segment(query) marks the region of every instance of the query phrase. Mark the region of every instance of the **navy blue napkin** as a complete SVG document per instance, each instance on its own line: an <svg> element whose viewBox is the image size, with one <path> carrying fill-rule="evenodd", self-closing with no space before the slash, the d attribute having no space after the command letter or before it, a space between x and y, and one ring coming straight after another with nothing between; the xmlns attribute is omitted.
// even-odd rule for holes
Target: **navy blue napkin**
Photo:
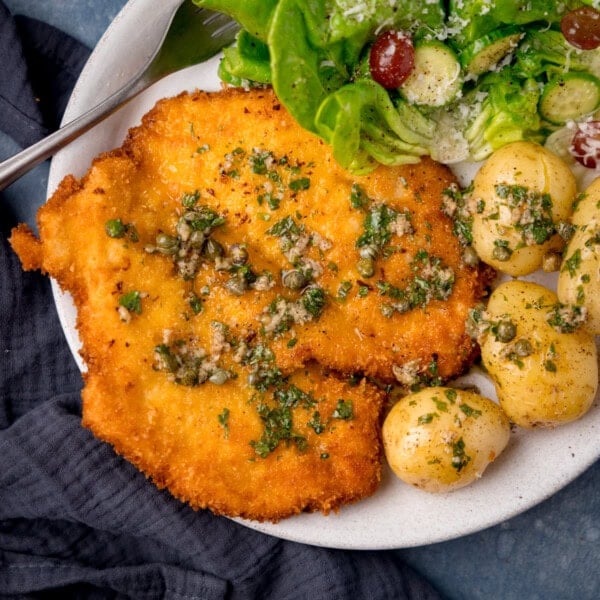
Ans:
<svg viewBox="0 0 600 600"><path fill-rule="evenodd" d="M276 539L203 511L195 512L148 482L144 476L81 426L80 390L83 382L64 339L47 279L38 273L24 273L6 241L14 221L0 200L0 598L121 598L276 599L370 599L435 600L440 598L430 585L399 560L393 552L343 551L313 547ZM90 51L54 27L30 19L12 17L0 0L0 129L25 146L56 127L78 73Z"/></svg>

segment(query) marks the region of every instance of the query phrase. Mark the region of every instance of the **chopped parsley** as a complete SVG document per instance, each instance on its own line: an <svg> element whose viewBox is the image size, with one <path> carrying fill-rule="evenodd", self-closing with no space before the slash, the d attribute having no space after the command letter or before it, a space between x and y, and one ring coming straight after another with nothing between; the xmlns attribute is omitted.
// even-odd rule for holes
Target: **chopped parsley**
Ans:
<svg viewBox="0 0 600 600"><path fill-rule="evenodd" d="M298 236L302 234L304 230L303 226L296 224L292 216L288 215L276 223L266 231L267 234L278 237L291 236Z"/></svg>
<svg viewBox="0 0 600 600"><path fill-rule="evenodd" d="M420 425L428 424L432 422L435 417L439 418L439 414L434 412L435 413L426 413L418 417L417 422Z"/></svg>
<svg viewBox="0 0 600 600"><path fill-rule="evenodd" d="M553 305L547 315L547 323L560 333L572 333L584 322L587 314L586 308L578 305L567 305L560 303Z"/></svg>
<svg viewBox="0 0 600 600"><path fill-rule="evenodd" d="M401 288L384 281L377 282L377 287L380 295L387 296L396 301L389 304L392 309L401 313L419 307L424 307L433 300L447 300L451 294L454 286L455 278L453 269L444 265L439 257L431 256L424 250L419 250L411 263L411 268L414 274L412 278L405 287Z"/></svg>
<svg viewBox="0 0 600 600"><path fill-rule="evenodd" d="M126 237L134 243L139 241L139 236L134 225L129 223L125 223L119 218L107 220L105 224L105 231L108 236L114 239L120 239Z"/></svg>
<svg viewBox="0 0 600 600"><path fill-rule="evenodd" d="M293 443L300 452L306 451L307 442L305 437L293 431L292 413L290 407L282 406L271 408L265 404L260 403L257 408L258 413L263 423L264 430L259 440L252 440L250 444L259 457L265 458L278 447L282 441L288 444Z"/></svg>
<svg viewBox="0 0 600 600"><path fill-rule="evenodd" d="M333 418L344 420L351 420L354 416L353 405L351 401L346 401L342 399L338 399L335 410L332 415Z"/></svg>
<svg viewBox="0 0 600 600"><path fill-rule="evenodd" d="M310 179L305 177L299 178L291 180L288 185L290 189L295 192L309 189L310 185Z"/></svg>
<svg viewBox="0 0 600 600"><path fill-rule="evenodd" d="M468 417L478 418L478 417L482 415L482 411L475 409L469 405L465 403L463 403L459 405L460 410Z"/></svg>
<svg viewBox="0 0 600 600"><path fill-rule="evenodd" d="M193 292L192 291L188 297L188 303L193 313L196 315L202 312L203 308L203 303L202 299Z"/></svg>
<svg viewBox="0 0 600 600"><path fill-rule="evenodd" d="M318 318L322 313L326 304L326 298L324 289L315 285L305 290L302 296L302 304L306 311L314 318Z"/></svg>
<svg viewBox="0 0 600 600"><path fill-rule="evenodd" d="M125 308L127 311L132 312L138 315L142 314L142 294L136 290L132 291L120 296L119 301L119 305Z"/></svg>
<svg viewBox="0 0 600 600"><path fill-rule="evenodd" d="M571 278L575 277L577 271L581 265L582 258L581 255L581 250L578 248L573 254L564 261L563 272L568 272Z"/></svg>
<svg viewBox="0 0 600 600"><path fill-rule="evenodd" d="M312 418L308 421L307 425L314 430L316 434L320 434L324 432L326 428L326 424L321 420L321 416L319 412L315 411L312 416Z"/></svg>
<svg viewBox="0 0 600 600"><path fill-rule="evenodd" d="M444 393L446 397L451 404L455 404L458 395L456 390L452 389L446 389Z"/></svg>
<svg viewBox="0 0 600 600"><path fill-rule="evenodd" d="M230 411L228 408L224 408L222 412L218 416L218 421L220 425L224 431L224 437L227 439L229 436L229 421Z"/></svg>
<svg viewBox="0 0 600 600"><path fill-rule="evenodd" d="M472 191L471 187L462 192L457 184L453 184L443 191L442 198L442 212L447 216L451 218L453 223L453 232L462 246L467 246L473 243L472 227L473 219L469 205L470 195ZM480 213L484 207L483 201L478 201L476 211Z"/></svg>
<svg viewBox="0 0 600 600"><path fill-rule="evenodd" d="M471 457L466 454L465 449L465 444L462 437L456 442L452 443L452 451L453 455L451 463L453 468L455 468L458 473L471 461Z"/></svg>
<svg viewBox="0 0 600 600"><path fill-rule="evenodd" d="M495 189L497 196L504 201L511 213L511 223L515 231L519 233L524 246L540 245L546 242L553 234L557 232L557 228L552 218L552 212L553 204L550 194L537 192L521 185L496 184Z"/></svg>

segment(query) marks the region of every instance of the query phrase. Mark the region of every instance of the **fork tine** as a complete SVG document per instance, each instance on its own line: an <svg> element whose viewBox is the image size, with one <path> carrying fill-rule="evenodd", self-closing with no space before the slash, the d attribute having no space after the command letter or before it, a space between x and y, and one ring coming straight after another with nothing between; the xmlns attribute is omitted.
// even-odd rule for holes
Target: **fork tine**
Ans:
<svg viewBox="0 0 600 600"><path fill-rule="evenodd" d="M235 32L239 27L236 22L226 15L225 14L211 11L202 8L198 8L198 13L205 13L205 17L201 23L212 30L211 37L215 38L224 37L229 34Z"/></svg>

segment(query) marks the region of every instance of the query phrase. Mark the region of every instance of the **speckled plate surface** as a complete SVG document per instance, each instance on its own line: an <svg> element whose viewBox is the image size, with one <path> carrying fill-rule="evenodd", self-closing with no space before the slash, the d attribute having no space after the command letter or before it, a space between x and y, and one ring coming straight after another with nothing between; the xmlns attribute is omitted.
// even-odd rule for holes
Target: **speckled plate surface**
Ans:
<svg viewBox="0 0 600 600"><path fill-rule="evenodd" d="M554 430L525 432L519 429L513 433L508 448L476 484L449 494L431 495L402 484L386 468L380 489L373 497L327 517L320 514L301 515L276 524L262 524L246 521L239 521L247 526L275 536L309 544L351 549L380 549L416 546L447 540L477 531L505 520L540 502L571 481L600 456L600 411L597 398L591 411L581 420ZM154 0L130 0L99 42L77 84L65 115L66 120L73 118L115 90L142 62L162 33L153 20L158 10L167 10L179 0L165 0L158 9ZM58 154L52 162L49 180L50 194L65 174L83 175L96 154L121 145L128 128L138 123L141 117L160 98L188 89L216 90L219 84L216 74L218 57L203 64L177 73L157 84ZM54 298L67 339L80 367L84 368L78 353L80 345L75 326L75 311L69 295L63 294L53 281ZM481 372L474 371L465 378L480 387L483 394L494 397L493 387ZM534 275L531 279L553 286L553 279Z"/></svg>

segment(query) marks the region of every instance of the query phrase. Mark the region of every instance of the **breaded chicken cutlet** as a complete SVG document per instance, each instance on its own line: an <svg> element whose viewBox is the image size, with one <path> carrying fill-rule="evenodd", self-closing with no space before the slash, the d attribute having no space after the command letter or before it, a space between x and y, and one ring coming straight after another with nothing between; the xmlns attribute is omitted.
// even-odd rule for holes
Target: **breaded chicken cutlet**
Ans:
<svg viewBox="0 0 600 600"><path fill-rule="evenodd" d="M52 198L38 212L39 239L24 225L14 230L11 242L26 269L42 269L74 296L86 369L82 422L159 485L196 508L209 508L219 514L274 521L305 510L330 511L374 493L382 468L379 429L385 395L372 381L410 385L445 380L466 370L476 350L464 327L468 309L478 302L488 281L487 273L465 265L450 219L441 211L442 195L455 181L449 170L425 158L416 165L379 168L369 175L353 176L339 167L322 141L298 126L269 90L251 91L230 90L218 93L190 92L158 103L130 133L122 147L97 158L83 179L65 178Z"/></svg>

